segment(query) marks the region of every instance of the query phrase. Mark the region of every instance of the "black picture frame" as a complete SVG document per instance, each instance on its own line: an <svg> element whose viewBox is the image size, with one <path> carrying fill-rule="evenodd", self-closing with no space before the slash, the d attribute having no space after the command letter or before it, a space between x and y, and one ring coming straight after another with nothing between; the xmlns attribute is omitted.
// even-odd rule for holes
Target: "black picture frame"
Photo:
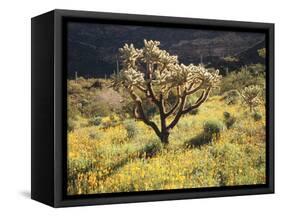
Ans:
<svg viewBox="0 0 281 217"><path fill-rule="evenodd" d="M108 13L64 10L54 10L42 15L32 18L31 40L32 62L31 66L32 82L32 119L31 170L32 174L31 181L31 198L54 207L59 207L91 205L137 202L181 199L215 197L245 195L274 193L274 24L264 23L229 21L185 18ZM267 73L266 78L266 157L266 169L267 179L265 185L238 186L232 187L215 187L195 189L167 190L148 192L135 192L94 195L66 196L66 128L67 124L66 105L66 55L65 23L74 20L90 22L94 20L101 22L115 24L115 23L136 24L155 26L185 27L190 28L230 30L256 32L262 32L266 34L267 55L266 60Z"/></svg>

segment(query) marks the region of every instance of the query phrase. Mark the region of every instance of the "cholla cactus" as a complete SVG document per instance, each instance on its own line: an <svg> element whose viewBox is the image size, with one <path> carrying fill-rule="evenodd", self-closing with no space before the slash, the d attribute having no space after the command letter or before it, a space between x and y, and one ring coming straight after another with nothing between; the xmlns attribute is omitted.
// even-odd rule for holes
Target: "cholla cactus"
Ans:
<svg viewBox="0 0 281 217"><path fill-rule="evenodd" d="M267 57L266 56L266 50L267 49L263 48L261 49L260 49L257 51L259 56L263 58Z"/></svg>
<svg viewBox="0 0 281 217"><path fill-rule="evenodd" d="M148 41L144 40L144 47L141 49L136 49L133 44L129 45L125 43L124 47L119 49L122 62L122 68L119 74L113 76L112 85L115 89L123 88L128 91L135 104L134 114L136 118L141 120L146 124L152 128L163 143L168 143L168 138L171 130L178 122L183 115L200 106L207 99L211 89L217 86L221 79L218 71L210 71L202 66L189 65L179 64L178 57L171 55L166 51L159 48L160 41ZM151 120L144 113L142 100L144 97L149 98L158 108L160 116L161 124L160 128ZM167 103L166 101L171 91L177 92L177 99L174 105L168 111L166 107ZM201 92L200 96L194 104L187 103L187 97L196 92ZM167 117L174 115L171 122L167 124Z"/></svg>
<svg viewBox="0 0 281 217"><path fill-rule="evenodd" d="M245 104L249 106L251 112L261 103L260 96L262 92L261 88L259 86L255 85L250 85L252 86L245 87L242 92L241 95L243 99Z"/></svg>

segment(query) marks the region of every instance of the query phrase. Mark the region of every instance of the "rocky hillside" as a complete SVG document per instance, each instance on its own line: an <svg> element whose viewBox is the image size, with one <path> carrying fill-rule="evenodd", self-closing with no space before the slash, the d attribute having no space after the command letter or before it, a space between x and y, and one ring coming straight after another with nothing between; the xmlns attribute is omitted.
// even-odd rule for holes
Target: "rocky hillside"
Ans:
<svg viewBox="0 0 281 217"><path fill-rule="evenodd" d="M185 64L202 62L210 67L223 68L226 66L232 68L251 63L258 63L264 61L257 54L256 50L265 46L265 39L264 34L257 33L235 32L213 31L190 29L150 27L101 24L83 23L70 23L68 27L68 71L69 77L73 77L76 70L79 76L100 77L109 76L116 67L116 60L118 53L118 48L122 47L124 43L133 43L137 47L143 46L143 39L160 40L162 48L167 50L172 54L179 56L179 60ZM229 56L236 57L237 61L231 62L225 62L225 57Z"/></svg>

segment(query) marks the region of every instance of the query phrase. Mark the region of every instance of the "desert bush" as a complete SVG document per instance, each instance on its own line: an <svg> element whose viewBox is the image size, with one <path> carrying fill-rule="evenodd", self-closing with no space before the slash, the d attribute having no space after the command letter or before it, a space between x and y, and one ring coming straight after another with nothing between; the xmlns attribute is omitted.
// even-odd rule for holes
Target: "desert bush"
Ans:
<svg viewBox="0 0 281 217"><path fill-rule="evenodd" d="M89 88L93 88L91 87L98 89L102 89L104 84L99 80L95 80Z"/></svg>
<svg viewBox="0 0 281 217"><path fill-rule="evenodd" d="M95 98L94 100L85 107L83 109L83 114L87 117L97 116L104 117L109 116L112 112L110 106L108 104L101 100L102 101L97 101L99 100Z"/></svg>
<svg viewBox="0 0 281 217"><path fill-rule="evenodd" d="M228 112L224 112L223 115L225 119L227 119L231 117L231 114Z"/></svg>
<svg viewBox="0 0 281 217"><path fill-rule="evenodd" d="M226 124L227 129L229 129L233 126L236 121L236 118L235 117L231 117L229 118L224 120L225 126Z"/></svg>
<svg viewBox="0 0 281 217"><path fill-rule="evenodd" d="M68 94L78 94L83 92L83 87L78 83L72 82L70 83L69 81L67 89L68 90Z"/></svg>
<svg viewBox="0 0 281 217"><path fill-rule="evenodd" d="M204 145L210 143L212 140L212 134L204 132L201 133L194 137L188 140L184 143L187 148L200 148Z"/></svg>
<svg viewBox="0 0 281 217"><path fill-rule="evenodd" d="M227 56L223 58L225 59L224 60L227 62L238 62L239 60L237 57L233 56Z"/></svg>
<svg viewBox="0 0 281 217"><path fill-rule="evenodd" d="M199 111L199 109L197 108L192 110L188 113L191 115L197 115Z"/></svg>
<svg viewBox="0 0 281 217"><path fill-rule="evenodd" d="M241 69L241 71L237 72L232 72L223 78L220 87L220 93L223 94L228 91L233 90L240 90L244 88L245 87L252 85L256 85L263 86L265 83L265 78L263 74L255 74L250 72L249 70Z"/></svg>
<svg viewBox="0 0 281 217"><path fill-rule="evenodd" d="M194 137L185 141L184 145L188 148L200 148L204 145L212 142L213 138L218 139L220 138L220 134L223 129L223 125L220 121L214 120L208 120L210 121L206 121L203 126L203 132L202 132Z"/></svg>
<svg viewBox="0 0 281 217"><path fill-rule="evenodd" d="M209 120L204 123L203 128L204 132L210 134L210 135L214 135L218 136L221 132L223 129L223 125L220 121L216 120Z"/></svg>
<svg viewBox="0 0 281 217"><path fill-rule="evenodd" d="M127 137L130 138L130 139L135 137L138 133L138 129L134 120L130 119L123 122L125 128L127 132Z"/></svg>
<svg viewBox="0 0 281 217"><path fill-rule="evenodd" d="M230 129L236 121L236 118L233 116L228 112L224 112L223 115L224 115L224 119L223 121L227 128L228 129Z"/></svg>
<svg viewBox="0 0 281 217"><path fill-rule="evenodd" d="M163 144L158 140L154 139L151 139L148 143L144 145L143 149L140 151L147 157L153 157L157 153L163 148Z"/></svg>
<svg viewBox="0 0 281 217"><path fill-rule="evenodd" d="M262 115L258 112L254 112L252 115L253 119L256 121L258 121L262 119Z"/></svg>
<svg viewBox="0 0 281 217"><path fill-rule="evenodd" d="M97 116L93 118L88 121L88 123L90 126L94 125L95 126L99 126L102 122L102 118L98 116Z"/></svg>
<svg viewBox="0 0 281 217"><path fill-rule="evenodd" d="M83 108L84 107L86 106L90 103L89 100L86 99L82 99L80 102Z"/></svg>
<svg viewBox="0 0 281 217"><path fill-rule="evenodd" d="M225 92L223 96L223 98L229 106L230 105L237 104L240 98L240 95L238 91L236 90L230 90L226 92Z"/></svg>
<svg viewBox="0 0 281 217"><path fill-rule="evenodd" d="M258 74L263 74L265 71L265 65L263 64L257 63L259 64L253 64L248 66L247 69L249 71L253 74L257 75Z"/></svg>

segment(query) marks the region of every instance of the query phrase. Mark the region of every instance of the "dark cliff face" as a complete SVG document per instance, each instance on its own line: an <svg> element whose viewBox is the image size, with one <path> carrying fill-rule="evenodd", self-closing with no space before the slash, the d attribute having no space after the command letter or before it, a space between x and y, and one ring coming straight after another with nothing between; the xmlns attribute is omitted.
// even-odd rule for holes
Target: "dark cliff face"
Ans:
<svg viewBox="0 0 281 217"><path fill-rule="evenodd" d="M221 67L224 63L223 57L228 56L236 56L240 60L233 65L238 67L245 64L256 63L264 61L256 52L257 48L265 47L265 35L260 33L235 32L213 31L207 30L187 29L137 26L101 24L85 23L68 23L68 35L67 39L68 45L68 73L69 77L73 76L76 70L79 76L91 76L100 77L109 76L116 68L116 58L118 54L118 48L122 47L125 43L132 43L137 47L143 47L143 39L152 40L157 40L161 42L161 48L166 50L174 55L178 55L180 62L186 64L193 63L198 64L201 60L205 64L211 67Z"/></svg>

